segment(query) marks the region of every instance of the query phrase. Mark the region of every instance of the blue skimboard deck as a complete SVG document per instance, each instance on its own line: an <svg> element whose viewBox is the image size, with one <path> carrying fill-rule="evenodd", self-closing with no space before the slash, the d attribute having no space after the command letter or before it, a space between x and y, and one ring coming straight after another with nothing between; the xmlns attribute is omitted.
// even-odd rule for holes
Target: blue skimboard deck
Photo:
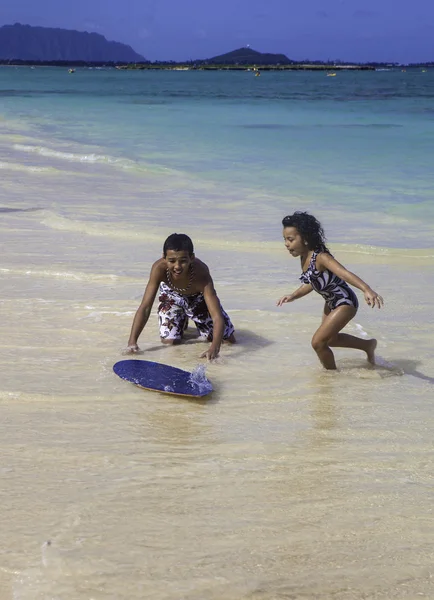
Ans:
<svg viewBox="0 0 434 600"><path fill-rule="evenodd" d="M149 361L131 359L117 362L113 367L114 372L121 378L145 389L170 394L194 397L202 397L210 393L213 389L211 384L202 373L198 375L178 368L163 364Z"/></svg>

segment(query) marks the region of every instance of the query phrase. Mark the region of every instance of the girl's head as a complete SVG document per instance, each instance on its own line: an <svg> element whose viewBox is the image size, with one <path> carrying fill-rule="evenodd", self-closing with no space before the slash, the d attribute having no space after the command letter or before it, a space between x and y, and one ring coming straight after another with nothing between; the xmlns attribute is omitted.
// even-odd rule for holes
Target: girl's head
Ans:
<svg viewBox="0 0 434 600"><path fill-rule="evenodd" d="M307 250L320 250L328 252L326 245L326 240L324 232L320 223L314 216L304 212L297 211L292 215L287 216L282 220L284 241L287 248L292 256L298 256Z"/></svg>

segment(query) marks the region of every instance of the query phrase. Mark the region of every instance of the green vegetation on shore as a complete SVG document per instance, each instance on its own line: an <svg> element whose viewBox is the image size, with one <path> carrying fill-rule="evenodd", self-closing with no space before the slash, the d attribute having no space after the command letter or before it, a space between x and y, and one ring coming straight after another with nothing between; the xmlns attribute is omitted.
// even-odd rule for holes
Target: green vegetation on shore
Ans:
<svg viewBox="0 0 434 600"><path fill-rule="evenodd" d="M366 70L374 70L375 66L363 65L338 65L322 63L294 63L283 65L263 64L265 65L249 64L204 64L194 65L187 63L151 63L147 64L136 64L116 66L116 68L123 70L170 70L185 71L189 70L206 71L217 71L221 70L226 71L284 71L307 70Z"/></svg>
<svg viewBox="0 0 434 600"><path fill-rule="evenodd" d="M256 71L260 72L271 71L350 71L396 70L418 68L426 69L434 67L434 62L427 63L407 64L408 65L386 63L352 64L336 64L332 62L313 62L293 63L284 65L230 64L205 64L165 62L129 63L107 62L69 61L48 61L4 60L0 59L0 65L14 67L24 66L33 67L95 68L115 68L119 70L138 71L155 71L159 70L180 71Z"/></svg>

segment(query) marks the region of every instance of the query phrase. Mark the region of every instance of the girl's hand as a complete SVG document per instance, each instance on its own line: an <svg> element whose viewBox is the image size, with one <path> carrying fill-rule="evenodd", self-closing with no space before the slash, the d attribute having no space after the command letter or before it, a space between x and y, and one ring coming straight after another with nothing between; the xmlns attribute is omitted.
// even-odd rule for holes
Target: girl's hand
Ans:
<svg viewBox="0 0 434 600"><path fill-rule="evenodd" d="M365 293L364 291L364 297L367 304L373 308L377 305L379 309L384 305L384 301L382 297L376 293L376 292L369 288Z"/></svg>
<svg viewBox="0 0 434 600"><path fill-rule="evenodd" d="M292 295L292 294L290 295L286 295L282 297L278 300L276 304L277 306L281 306L285 303L288 303L293 301L294 299Z"/></svg>

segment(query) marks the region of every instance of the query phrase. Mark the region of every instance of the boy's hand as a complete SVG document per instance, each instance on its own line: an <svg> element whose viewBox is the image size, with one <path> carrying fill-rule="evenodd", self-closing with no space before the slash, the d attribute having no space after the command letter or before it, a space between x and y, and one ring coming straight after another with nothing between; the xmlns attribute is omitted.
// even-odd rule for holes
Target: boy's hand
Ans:
<svg viewBox="0 0 434 600"><path fill-rule="evenodd" d="M383 298L374 291L372 289L368 289L368 290L364 292L364 297L367 304L373 308L377 305L379 309L380 308L384 305L384 301Z"/></svg>
<svg viewBox="0 0 434 600"><path fill-rule="evenodd" d="M216 359L219 353L219 350L210 346L210 347L207 351L203 352L200 356L200 358L206 358L210 361Z"/></svg>
<svg viewBox="0 0 434 600"><path fill-rule="evenodd" d="M281 306L285 303L288 303L293 301L293 297L292 294L290 295L286 295L282 297L278 300L276 304L277 306Z"/></svg>
<svg viewBox="0 0 434 600"><path fill-rule="evenodd" d="M138 345L136 344L130 344L132 345L128 345L128 346L122 353L123 355L134 354L140 351L140 349Z"/></svg>

